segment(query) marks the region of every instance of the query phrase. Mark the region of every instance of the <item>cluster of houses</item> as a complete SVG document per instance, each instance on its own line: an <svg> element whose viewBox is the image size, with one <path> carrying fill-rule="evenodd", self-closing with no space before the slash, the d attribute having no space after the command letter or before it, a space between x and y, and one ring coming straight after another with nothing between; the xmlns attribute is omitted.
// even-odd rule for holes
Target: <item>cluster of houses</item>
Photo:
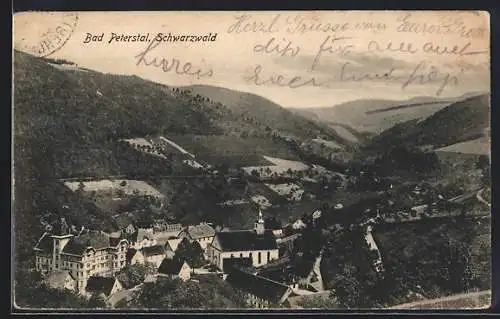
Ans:
<svg viewBox="0 0 500 319"><path fill-rule="evenodd" d="M216 274L234 286L247 294L249 304L254 307L267 307L284 303L289 296L308 295L313 292L299 289L296 282L280 282L259 274L260 268L280 262L280 254L279 243L287 242L280 228L274 225L267 230L260 210L258 217L252 230L225 230L217 229L206 223L184 227L179 224L170 224L162 220L156 220L152 225L137 227L128 224L118 232L112 233L82 229L76 232L67 225L64 219L49 232L43 234L34 248L36 255L36 269L44 274L47 285L57 288L69 289L85 296L101 295L109 300L125 289L115 275L128 265L140 264L153 266L156 270L155 274L147 276L147 281L153 281L165 276L190 281L192 274ZM174 257L182 240L197 242L203 251L204 258L213 270L203 268L195 269L185 261Z"/></svg>

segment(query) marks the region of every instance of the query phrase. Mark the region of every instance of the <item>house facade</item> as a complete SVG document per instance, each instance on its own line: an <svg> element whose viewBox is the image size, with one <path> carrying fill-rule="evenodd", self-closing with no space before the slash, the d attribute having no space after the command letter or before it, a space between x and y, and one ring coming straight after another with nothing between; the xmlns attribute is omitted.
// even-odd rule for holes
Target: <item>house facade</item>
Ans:
<svg viewBox="0 0 500 319"><path fill-rule="evenodd" d="M232 258L250 258L252 261L252 266L257 267L265 265L270 262L279 258L279 250L277 245L276 238L272 231L264 229L264 223L261 212L259 215L259 219L255 226L255 230L230 231L217 233L212 242L207 248L207 259L221 270L224 270L224 260Z"/></svg>
<svg viewBox="0 0 500 319"><path fill-rule="evenodd" d="M227 276L226 280L230 285L244 293L247 305L253 308L271 308L278 307L286 302L289 297L295 295L291 287L258 275L252 274L237 268L231 268Z"/></svg>
<svg viewBox="0 0 500 319"><path fill-rule="evenodd" d="M111 296L123 290L123 286L120 281L113 277L107 277L93 276L88 279L87 285L85 289L84 295L89 298L93 295L100 295L107 299Z"/></svg>
<svg viewBox="0 0 500 319"><path fill-rule="evenodd" d="M189 265L187 262L175 259L171 259L165 258L162 262L158 268L158 276L165 276L173 279L178 278L184 281L190 280L193 269Z"/></svg>
<svg viewBox="0 0 500 319"><path fill-rule="evenodd" d="M145 247L139 250L135 250L135 253L131 256L130 261L130 265L140 264L145 265L143 264L149 263L153 265L157 268L162 262L166 255L165 248L162 246L157 245L153 246Z"/></svg>
<svg viewBox="0 0 500 319"><path fill-rule="evenodd" d="M147 229L139 228L137 232L137 237L133 247L138 250L142 249L144 247L148 247L156 245L156 240L153 231L153 229Z"/></svg>
<svg viewBox="0 0 500 319"><path fill-rule="evenodd" d="M179 233L178 237L182 239L186 238L191 241L196 241L200 244L201 248L205 251L214 238L215 234L215 229L211 226L205 223L200 224L195 226L189 226L185 229Z"/></svg>
<svg viewBox="0 0 500 319"><path fill-rule="evenodd" d="M129 246L127 239L114 238L100 231L90 231L78 235L68 234L58 234L44 233L34 248L36 257L36 269L44 273L50 273L56 271L63 270L68 271L77 283L77 290L81 292L84 291L88 278L95 275L109 276L117 272L126 265L126 253Z"/></svg>
<svg viewBox="0 0 500 319"><path fill-rule="evenodd" d="M172 237L168 239L165 245L165 257L168 258L173 258L182 239L177 237Z"/></svg>

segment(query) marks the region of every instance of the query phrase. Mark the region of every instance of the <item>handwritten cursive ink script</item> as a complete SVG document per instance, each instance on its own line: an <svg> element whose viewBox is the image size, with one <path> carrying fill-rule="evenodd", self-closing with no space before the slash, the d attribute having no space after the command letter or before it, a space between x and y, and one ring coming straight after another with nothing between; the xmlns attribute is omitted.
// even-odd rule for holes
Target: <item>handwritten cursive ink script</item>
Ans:
<svg viewBox="0 0 500 319"><path fill-rule="evenodd" d="M311 70L314 70L319 63L321 57L324 52L332 54L338 53L342 56L347 55L351 52L351 50L355 45L345 44L341 41L353 39L349 37L333 37L329 35L325 39L321 44L315 56L311 65Z"/></svg>
<svg viewBox="0 0 500 319"><path fill-rule="evenodd" d="M282 39L281 43L277 41L275 37L273 37L264 45L260 44L256 44L253 48L253 52L257 53L276 54L282 56L288 56L295 57L300 51L300 47L296 46L293 46L291 41L284 38Z"/></svg>
<svg viewBox="0 0 500 319"><path fill-rule="evenodd" d="M436 92L436 96L440 96L446 87L451 84L457 85L459 81L459 75L463 72L462 68L458 74L452 74L449 72L441 72L437 67L433 65L429 65L427 61L422 61L416 65L416 66L401 86L402 90L403 90L412 84L416 84L425 85L431 83L438 83L439 86Z"/></svg>
<svg viewBox="0 0 500 319"><path fill-rule="evenodd" d="M174 58L168 59L164 57L151 57L149 56L154 49L161 43L157 41L151 41L147 47L144 51L135 56L136 60L136 66L140 66L143 65L147 67L152 67L160 69L164 72L174 72L179 75L184 75L196 77L198 79L213 76L213 69L204 70L197 67L193 67L193 64L190 62L182 62L178 59Z"/></svg>

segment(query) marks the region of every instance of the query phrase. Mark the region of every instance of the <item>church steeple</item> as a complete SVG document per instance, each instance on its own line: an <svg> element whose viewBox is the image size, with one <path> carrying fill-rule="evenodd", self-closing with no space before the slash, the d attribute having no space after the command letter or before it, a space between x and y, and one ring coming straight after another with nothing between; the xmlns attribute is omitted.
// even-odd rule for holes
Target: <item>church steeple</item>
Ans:
<svg viewBox="0 0 500 319"><path fill-rule="evenodd" d="M255 230L257 234L263 234L265 230L264 223L264 221L261 209L259 207L258 219L256 223L255 224Z"/></svg>

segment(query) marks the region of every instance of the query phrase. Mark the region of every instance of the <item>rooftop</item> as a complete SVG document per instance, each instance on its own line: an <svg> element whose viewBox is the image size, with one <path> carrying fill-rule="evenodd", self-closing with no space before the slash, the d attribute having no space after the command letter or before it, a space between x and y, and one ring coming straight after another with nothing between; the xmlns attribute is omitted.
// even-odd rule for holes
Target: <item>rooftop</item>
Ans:
<svg viewBox="0 0 500 319"><path fill-rule="evenodd" d="M184 263L184 261L182 261L176 258L172 259L164 258L158 269L158 273L169 275L178 275Z"/></svg>
<svg viewBox="0 0 500 319"><path fill-rule="evenodd" d="M86 288L85 288L87 292L96 293L102 293L106 295L107 296L109 296L114 285L116 279L112 277L101 277L93 276L88 279L87 283Z"/></svg>
<svg viewBox="0 0 500 319"><path fill-rule="evenodd" d="M115 247L119 243L121 239L112 237L105 233L100 231L89 231L89 232L81 234L70 239L69 241L63 249L62 252L63 253L75 255L82 255L89 246L97 250L106 248L111 247Z"/></svg>
<svg viewBox="0 0 500 319"><path fill-rule="evenodd" d="M264 234L260 235L253 231L243 230L239 231L234 231L220 232L216 235L219 243L224 251L235 251L258 250L263 250L278 249L276 241L276 238L272 232L273 231L265 231Z"/></svg>
<svg viewBox="0 0 500 319"><path fill-rule="evenodd" d="M194 226L188 226L187 231L192 238L196 239L204 237L210 237L215 235L215 231L214 228L207 224L201 224Z"/></svg>
<svg viewBox="0 0 500 319"><path fill-rule="evenodd" d="M154 245L156 246L144 247L141 250L141 251L145 257L152 256L156 256L165 254L164 247L160 245Z"/></svg>
<svg viewBox="0 0 500 319"><path fill-rule="evenodd" d="M276 303L280 301L280 300L290 288L287 286L269 279L252 274L237 268L233 267L229 273L226 281L234 287L263 299Z"/></svg>

